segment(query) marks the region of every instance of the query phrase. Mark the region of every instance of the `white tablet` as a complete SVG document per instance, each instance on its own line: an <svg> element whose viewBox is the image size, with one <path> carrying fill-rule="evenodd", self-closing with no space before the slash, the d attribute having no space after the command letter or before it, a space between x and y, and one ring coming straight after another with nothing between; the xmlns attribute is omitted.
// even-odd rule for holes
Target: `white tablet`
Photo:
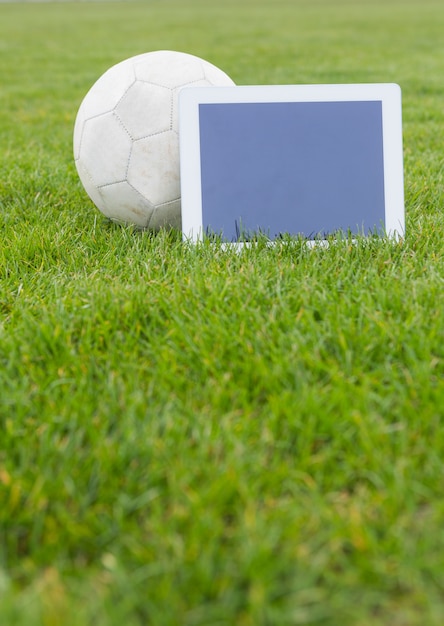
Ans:
<svg viewBox="0 0 444 626"><path fill-rule="evenodd" d="M313 240L336 234L402 236L404 232L404 204L401 91L397 84L350 84L346 85L314 85L199 87L184 88L179 95L181 195L182 227L184 239L197 241L207 236L216 236L227 242L248 241L261 233L273 241L287 234Z"/></svg>

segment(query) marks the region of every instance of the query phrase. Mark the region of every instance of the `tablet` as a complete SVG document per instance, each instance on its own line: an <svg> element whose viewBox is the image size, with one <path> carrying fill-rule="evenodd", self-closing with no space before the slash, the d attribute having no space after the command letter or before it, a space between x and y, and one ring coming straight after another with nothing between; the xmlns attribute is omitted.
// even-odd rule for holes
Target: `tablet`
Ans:
<svg viewBox="0 0 444 626"><path fill-rule="evenodd" d="M182 228L184 239L195 241L208 237L218 237L225 243L249 241L261 234L273 241L287 235L301 237L311 241L337 234L400 237L404 232L404 206L401 89L395 84L349 84L345 85L297 85L275 86L196 87L184 88L179 95L180 161Z"/></svg>

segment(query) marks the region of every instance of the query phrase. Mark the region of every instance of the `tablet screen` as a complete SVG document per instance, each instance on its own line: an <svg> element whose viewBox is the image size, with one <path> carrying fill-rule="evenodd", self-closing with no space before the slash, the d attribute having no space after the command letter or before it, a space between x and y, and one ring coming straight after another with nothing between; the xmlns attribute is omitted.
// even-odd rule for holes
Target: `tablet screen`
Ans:
<svg viewBox="0 0 444 626"><path fill-rule="evenodd" d="M385 226L384 173L382 131L382 103L378 101L349 102L208 103L199 105L202 200L202 216L204 232L220 234L224 240L233 241L262 232L272 239L286 233L312 238L331 234L339 230L356 234L380 232Z"/></svg>

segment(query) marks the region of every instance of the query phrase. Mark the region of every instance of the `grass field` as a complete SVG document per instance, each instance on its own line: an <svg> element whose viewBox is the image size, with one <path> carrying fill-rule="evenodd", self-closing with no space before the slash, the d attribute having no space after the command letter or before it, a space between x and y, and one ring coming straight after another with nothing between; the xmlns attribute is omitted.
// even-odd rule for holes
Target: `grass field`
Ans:
<svg viewBox="0 0 444 626"><path fill-rule="evenodd" d="M281 0L154 0L143 3L0 4L0 625L5 626L189 626L206 625L273 626L321 624L331 626L441 626L444 622L444 208L443 198L444 130L444 6L437 0L386 1ZM260 245L239 255L205 245L197 248L182 244L177 233L140 233L107 222L84 195L72 159L72 130L78 106L92 83L110 66L128 56L155 49L175 49L199 55L224 69L237 83L398 82L403 91L407 238L396 244L372 240L307 251L299 242L272 249Z"/></svg>

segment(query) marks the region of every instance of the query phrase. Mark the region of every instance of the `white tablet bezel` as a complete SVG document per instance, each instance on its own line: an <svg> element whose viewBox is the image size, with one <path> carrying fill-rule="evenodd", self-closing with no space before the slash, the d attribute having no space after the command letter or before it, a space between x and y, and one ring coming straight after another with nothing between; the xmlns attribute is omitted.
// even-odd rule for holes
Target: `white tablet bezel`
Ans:
<svg viewBox="0 0 444 626"><path fill-rule="evenodd" d="M402 238L405 229L404 206L404 192L401 89L398 84L390 83L372 84L279 85L267 86L191 87L182 89L179 95L179 123L182 230L184 239L196 242L203 239L201 172L199 118L199 105L210 103L239 103L377 101L382 102L382 121L385 213L385 230L388 237Z"/></svg>

